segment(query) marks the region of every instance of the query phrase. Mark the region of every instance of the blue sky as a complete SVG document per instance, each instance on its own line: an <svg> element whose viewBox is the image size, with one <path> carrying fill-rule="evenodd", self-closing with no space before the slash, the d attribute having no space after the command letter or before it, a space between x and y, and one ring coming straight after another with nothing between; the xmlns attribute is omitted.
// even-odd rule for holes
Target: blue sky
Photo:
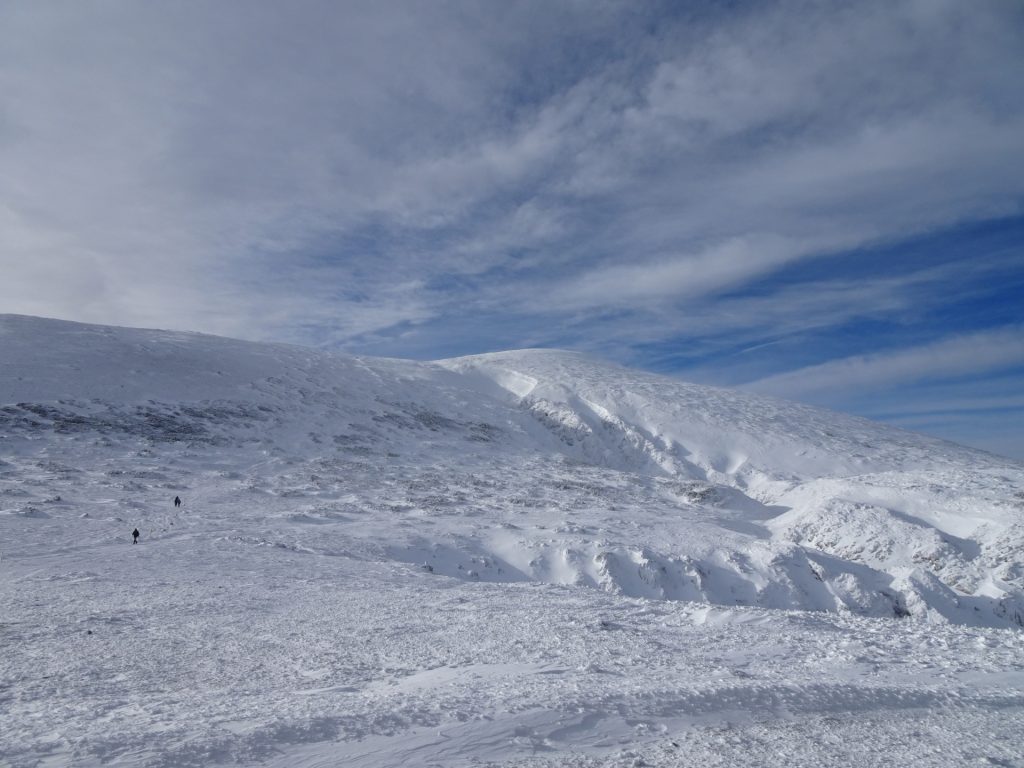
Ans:
<svg viewBox="0 0 1024 768"><path fill-rule="evenodd" d="M174 328L422 359L532 346L578 349L634 367L826 405L1024 459L1024 5L1008 0L681 3L545 2L351 2L9 3L0 10L0 311L124 325Z"/></svg>

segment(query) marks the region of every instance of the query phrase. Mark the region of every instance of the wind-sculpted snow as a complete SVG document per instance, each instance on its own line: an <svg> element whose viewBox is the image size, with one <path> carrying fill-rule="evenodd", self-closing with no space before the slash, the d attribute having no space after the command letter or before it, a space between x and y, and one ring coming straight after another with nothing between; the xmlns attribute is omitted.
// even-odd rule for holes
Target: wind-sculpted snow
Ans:
<svg viewBox="0 0 1024 768"><path fill-rule="evenodd" d="M0 315L0 644L0 764L277 765L704 765L731 750L727 728L738 723L744 743L785 754L785 735L816 729L844 740L875 732L895 763L912 762L885 715L958 734L929 765L956 765L981 757L1008 766L1024 759L1017 743L975 739L974 732L1013 733L1024 722L1024 609L1024 471L1009 460L827 411L631 371L563 351L522 351L427 363L353 357L190 334L99 327ZM809 739L790 763L871 764L871 750L828 760Z"/></svg>
<svg viewBox="0 0 1024 768"><path fill-rule="evenodd" d="M1019 465L973 450L854 417L736 391L691 384L594 361L582 355L550 350L532 350L482 355L443 362L449 369L480 375L511 394L553 428L593 439L592 453L611 457L617 452L601 432L607 429L627 434L625 442L636 449L662 453L650 457L663 466L674 460L676 472L721 478L728 484L745 486L763 479L802 480L824 476L846 476L898 469L949 468L954 469L1007 467L1019 472Z"/></svg>
<svg viewBox="0 0 1024 768"><path fill-rule="evenodd" d="M491 354L445 362L446 367L491 381L562 443L561 452L596 466L707 482L710 496L698 504L698 520L686 526L688 541L673 541L672 531L654 538L654 549L633 549L624 567L621 554L609 553L612 573L630 573L632 579L605 574L598 584L630 594L815 609L846 609L873 615L924 615L936 620L1024 625L1021 486L1024 479L1019 463L852 417L748 394L699 386L594 362L577 354L537 350ZM694 544L693 529L705 524L750 535L710 554ZM700 566L697 578L687 569L695 556ZM720 532L700 531L708 539L722 541ZM673 558L668 552L686 552L685 558ZM934 580L941 589L923 589Z"/></svg>

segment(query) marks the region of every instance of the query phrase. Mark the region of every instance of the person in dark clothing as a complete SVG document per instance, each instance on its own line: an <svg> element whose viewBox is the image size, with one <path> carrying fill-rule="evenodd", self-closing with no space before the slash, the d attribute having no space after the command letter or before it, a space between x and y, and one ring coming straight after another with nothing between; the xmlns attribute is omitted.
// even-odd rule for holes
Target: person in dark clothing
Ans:
<svg viewBox="0 0 1024 768"><path fill-rule="evenodd" d="M176 508L181 506L182 503L180 498L177 496L175 496L174 501L174 505Z"/></svg>
<svg viewBox="0 0 1024 768"><path fill-rule="evenodd" d="M133 544L136 544L140 533L137 528L135 528L132 533L133 539Z"/></svg>

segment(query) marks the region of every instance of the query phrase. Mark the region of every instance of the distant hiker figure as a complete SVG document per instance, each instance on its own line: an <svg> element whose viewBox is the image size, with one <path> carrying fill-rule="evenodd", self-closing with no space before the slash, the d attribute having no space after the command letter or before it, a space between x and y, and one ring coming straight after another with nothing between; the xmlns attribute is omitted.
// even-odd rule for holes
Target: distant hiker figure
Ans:
<svg viewBox="0 0 1024 768"><path fill-rule="evenodd" d="M182 503L180 498L177 496L175 496L174 501L174 505L176 508L181 506Z"/></svg>
<svg viewBox="0 0 1024 768"><path fill-rule="evenodd" d="M136 544L140 533L137 528L135 529L134 529L132 533L133 539L133 544Z"/></svg>

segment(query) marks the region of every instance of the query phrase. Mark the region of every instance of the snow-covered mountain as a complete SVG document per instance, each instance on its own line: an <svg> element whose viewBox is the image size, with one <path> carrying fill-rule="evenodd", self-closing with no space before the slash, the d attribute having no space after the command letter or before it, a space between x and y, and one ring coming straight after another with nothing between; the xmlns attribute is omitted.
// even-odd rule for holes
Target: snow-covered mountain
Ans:
<svg viewBox="0 0 1024 768"><path fill-rule="evenodd" d="M839 648L800 667L791 642L797 621L810 638L799 653L827 646L822 636L893 631L891 657L926 658L927 638L946 637L944 669L966 662L968 646L982 655L1021 648L1019 627L1024 624L1024 468L1017 462L845 415L642 373L567 352L531 349L425 363L344 355L186 333L109 327L0 315L0 571L6 612L0 617L0 637L16 650L1 665L0 699L14 705L0 718L0 762L90 765L112 760L141 766L269 761L281 744L333 742L340 764L317 753L306 764L401 765L400 753L459 765L482 756L499 761L521 752L480 749L481 738L524 739L554 751L553 766L592 736L595 756L603 739L625 726L592 713L616 711L633 723L658 686L674 685L667 711L731 710L748 698L752 708L831 712L836 695L848 708L877 708L858 686L864 655ZM451 732L461 746L447 758L434 741L401 736L401 749L354 753L336 743L354 738L395 738L404 729L473 719L490 698L510 697L503 719ZM729 693L695 693L694 683L631 649L654 642L668 662L684 657L705 683L730 669ZM788 672L782 688L736 687L756 643L770 643L758 675L781 675L772 653L805 672ZM577 673L576 690L606 697L600 707L520 676ZM192 730L169 727L161 713L197 710L206 719ZM846 676L844 692L814 688L824 670ZM139 733L163 732L158 750L131 752ZM60 703L61 736L47 730L45 713ZM460 687L473 668L485 698ZM872 669L887 678L904 671L878 661ZM970 634L968 627L1007 628L1012 634ZM124 548L136 526L143 546ZM161 690L150 713L144 691ZM881 708L903 707L886 692ZM932 689L915 678L914 697ZM521 716L538 708L561 715ZM1006 672L1005 659L983 669Z"/></svg>
<svg viewBox="0 0 1024 768"><path fill-rule="evenodd" d="M274 532L287 546L312 547L326 540L360 551L360 556L414 563L448 576L494 581L538 581L594 587L631 596L783 608L850 611L876 616L918 615L952 622L1011 625L1024 623L1024 472L1019 464L967 448L812 407L640 373L563 351L525 350L428 363L351 357L283 345L249 343L203 335L93 326L5 315L0 323L0 423L5 457L0 482L36 476L42 459L54 478L42 496L15 485L1 490L2 513L55 519L87 513L95 521L95 496L121 490L119 501L142 516L178 487L210 511L220 531L247 530L241 515L332 523L330 528L284 525ZM89 522L79 535L111 536L113 532ZM242 501L242 514L233 505L219 513L216 498ZM45 498L55 494L63 499L57 510Z"/></svg>

